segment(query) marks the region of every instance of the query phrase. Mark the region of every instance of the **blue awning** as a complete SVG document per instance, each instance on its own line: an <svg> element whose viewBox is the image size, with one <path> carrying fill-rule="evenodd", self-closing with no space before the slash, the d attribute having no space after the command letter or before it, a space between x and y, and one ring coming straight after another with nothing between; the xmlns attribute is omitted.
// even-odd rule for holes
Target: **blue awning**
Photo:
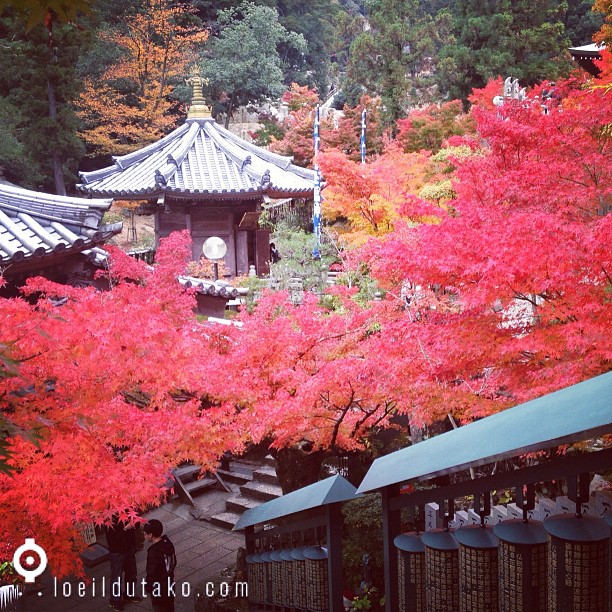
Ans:
<svg viewBox="0 0 612 612"><path fill-rule="evenodd" d="M612 371L583 382L514 407L377 459L370 468L358 489L358 493L370 492L390 485L425 480L479 466L522 454L595 437L612 432Z"/></svg>
<svg viewBox="0 0 612 612"><path fill-rule="evenodd" d="M331 504L346 501L360 496L356 494L356 488L339 474L282 496L246 511L240 518L234 527L234 530L242 529L254 525L264 523L303 511L325 506Z"/></svg>

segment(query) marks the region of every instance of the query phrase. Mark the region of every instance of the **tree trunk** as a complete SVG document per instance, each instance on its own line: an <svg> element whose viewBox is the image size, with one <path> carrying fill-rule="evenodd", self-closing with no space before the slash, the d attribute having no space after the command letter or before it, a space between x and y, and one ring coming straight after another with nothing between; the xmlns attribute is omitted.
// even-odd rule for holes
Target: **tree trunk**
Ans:
<svg viewBox="0 0 612 612"><path fill-rule="evenodd" d="M276 454L276 471L284 495L288 493L314 483L318 481L320 477L322 461L330 454L326 451L318 451L308 452L297 447L281 448Z"/></svg>
<svg viewBox="0 0 612 612"><path fill-rule="evenodd" d="M64 196L66 195L66 191L63 173L62 164L59 153L54 145L52 145L51 154L52 167L55 184L56 194ZM57 103L55 93L55 87L48 76L47 84L49 116L54 122L57 121Z"/></svg>

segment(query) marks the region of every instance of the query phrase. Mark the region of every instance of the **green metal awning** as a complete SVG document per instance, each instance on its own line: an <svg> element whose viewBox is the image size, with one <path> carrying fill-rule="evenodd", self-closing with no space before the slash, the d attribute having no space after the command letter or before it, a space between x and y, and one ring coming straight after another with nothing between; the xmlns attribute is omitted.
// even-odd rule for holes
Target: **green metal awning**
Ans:
<svg viewBox="0 0 612 612"><path fill-rule="evenodd" d="M240 518L234 527L234 531L258 524L264 523L303 511L353 499L360 496L356 494L356 488L339 474L282 496L246 511Z"/></svg>
<svg viewBox="0 0 612 612"><path fill-rule="evenodd" d="M370 492L390 485L425 480L479 466L522 454L591 438L612 432L612 371L583 382L514 407L380 458L375 460L358 489L358 493Z"/></svg>

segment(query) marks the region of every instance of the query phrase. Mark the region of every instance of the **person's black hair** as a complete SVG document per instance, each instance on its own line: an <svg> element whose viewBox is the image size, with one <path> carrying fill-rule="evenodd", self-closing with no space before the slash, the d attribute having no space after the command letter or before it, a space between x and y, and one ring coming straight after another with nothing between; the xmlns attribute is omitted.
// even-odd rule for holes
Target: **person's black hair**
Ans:
<svg viewBox="0 0 612 612"><path fill-rule="evenodd" d="M142 531L146 534L150 534L154 537L159 538L163 533L163 525L159 520L155 519L150 519L144 526Z"/></svg>

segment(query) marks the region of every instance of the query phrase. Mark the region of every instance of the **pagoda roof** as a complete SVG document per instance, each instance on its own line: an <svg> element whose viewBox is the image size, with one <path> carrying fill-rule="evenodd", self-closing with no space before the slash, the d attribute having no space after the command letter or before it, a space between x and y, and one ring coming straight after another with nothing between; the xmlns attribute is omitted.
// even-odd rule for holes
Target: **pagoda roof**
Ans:
<svg viewBox="0 0 612 612"><path fill-rule="evenodd" d="M593 58L601 59L601 53L604 48L605 50L605 45L601 45L593 43L585 45L574 47L569 48L570 53L574 56L595 57Z"/></svg>
<svg viewBox="0 0 612 612"><path fill-rule="evenodd" d="M9 273L31 263L45 266L48 258L73 252L81 252L95 247L121 231L122 223L104 226L101 223L104 212L110 208L112 200L96 200L48 194L29 190L4 182L0 181L0 265L12 264L6 269Z"/></svg>
<svg viewBox="0 0 612 612"><path fill-rule="evenodd" d="M114 164L101 170L79 173L82 183L77 186L80 190L94 196L134 199L158 197L169 195L176 198L205 199L243 199L267 196L272 198L313 196L314 171L294 165L291 158L275 154L242 139L208 118L188 118L184 124L160 140L130 154L113 158Z"/></svg>

